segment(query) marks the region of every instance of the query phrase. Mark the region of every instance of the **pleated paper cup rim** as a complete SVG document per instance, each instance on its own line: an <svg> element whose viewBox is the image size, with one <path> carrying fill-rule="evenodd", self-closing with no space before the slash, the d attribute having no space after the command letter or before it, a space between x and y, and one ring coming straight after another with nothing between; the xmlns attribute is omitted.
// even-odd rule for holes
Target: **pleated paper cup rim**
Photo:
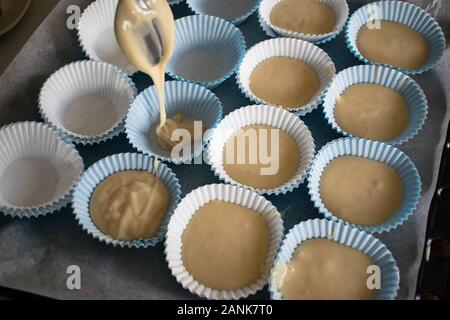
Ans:
<svg viewBox="0 0 450 320"><path fill-rule="evenodd" d="M33 206L25 206L21 207L5 203L0 198L0 212L12 217L23 218L29 218L47 215L59 210L66 206L72 200L72 194L76 184L84 169L84 164L82 159L74 145L60 137L54 130L44 123L26 121L15 123L3 126L0 130L0 142L2 154L0 161L0 165L4 162L4 170L10 164L25 157L32 157L46 160L53 165L60 176L66 173L65 183L57 188L62 191L56 193L53 199L39 205ZM7 149L8 143L13 144L15 150ZM45 146L41 146L40 143L45 143Z"/></svg>
<svg viewBox="0 0 450 320"><path fill-rule="evenodd" d="M364 63L385 66L412 75L421 74L432 69L440 60L444 53L446 46L445 36L438 22L428 13L416 5L408 2L387 0L385 1L379 1L368 4L355 11L348 21L345 30L345 37L347 45L352 54ZM417 69L404 69L389 65L373 62L364 57L360 52L357 45L357 39L360 29L368 22L370 13L369 10L378 6L380 15L379 19L384 20L402 23L408 26L419 33L426 38L430 47L430 57L425 65Z"/></svg>
<svg viewBox="0 0 450 320"><path fill-rule="evenodd" d="M260 10L258 10L258 21L260 26L266 35L267 36L270 38L276 38L280 36L278 35L264 22L260 13Z"/></svg>
<svg viewBox="0 0 450 320"><path fill-rule="evenodd" d="M99 57L94 48L93 43L97 39L92 39L93 35L99 36L103 32L107 31L108 29L112 29L114 34L114 24L116 10L119 0L97 0L88 5L87 7L83 12L77 24L77 32L78 40L83 51L90 60L103 61L101 57ZM127 63L127 65L124 64L120 65L115 63L118 61L104 61L104 62L115 65L125 73L130 76L134 74L138 71L126 58L123 54L117 42L117 47L115 49L121 63ZM117 41L114 36L113 41Z"/></svg>
<svg viewBox="0 0 450 320"><path fill-rule="evenodd" d="M77 144L91 145L109 140L123 132L125 119L129 106L133 101L137 93L137 89L131 79L123 72L115 66L99 61L84 60L71 63L62 67L52 74L46 81L40 91L39 98L39 111L43 119L47 123L62 136ZM93 94L95 93L109 99L113 103L121 102L121 106L115 107L122 109L122 114L117 109L118 118L109 129L98 135L84 135L72 132L60 122L55 120L50 113L55 112L54 109L64 107L69 102L67 97L75 98ZM102 73L98 75L92 74L98 72Z"/></svg>
<svg viewBox="0 0 450 320"><path fill-rule="evenodd" d="M386 143L359 138L343 138L333 141L324 146L318 153L315 158L309 173L308 182L308 190L314 205L325 218L347 224L351 226L369 233L380 233L392 231L402 225L413 213L417 206L421 196L421 180L417 168L408 155L396 148ZM325 207L320 194L320 182L322 173L328 164L333 160L342 156L354 156L366 158L379 161L391 167L400 175L404 189L404 198L401 206L391 218L383 223L375 225L358 225L343 220L337 217Z"/></svg>
<svg viewBox="0 0 450 320"><path fill-rule="evenodd" d="M284 230L282 219L276 208L265 198L250 190L236 186L221 184L213 184L197 188L185 196L180 203L172 217L169 224L165 245L165 249L166 259L173 275L181 285L192 293L204 298L218 300L218 299L235 300L247 297L262 289L267 283L272 265L280 245ZM266 259L268 270L254 283L244 288L237 290L218 290L209 288L195 280L188 272L184 266L182 258L182 235L192 217L200 207L213 200L220 200L237 204L255 210L268 218L271 235L271 244Z"/></svg>
<svg viewBox="0 0 450 320"><path fill-rule="evenodd" d="M257 104L272 105L273 104L257 97L250 89L250 78L253 71L259 64L267 59L275 57L287 57L296 59L310 65L316 72L320 80L321 87L318 91L306 105L293 108L287 108L279 107L295 113L299 116L303 116L313 111L321 104L326 91L335 76L336 71L335 66L332 60L324 50L313 44L304 40L288 38L276 38L263 41L255 45L248 51L241 64L237 76L238 86L245 96Z"/></svg>
<svg viewBox="0 0 450 320"><path fill-rule="evenodd" d="M95 239L105 244L123 248L145 248L154 246L164 238L170 218L178 203L181 197L181 187L176 176L168 166L153 157L136 153L122 153L106 157L100 160L87 169L79 181L75 189L74 193L72 206L75 217L81 227L84 230ZM100 184L107 178L114 174L128 171L145 171L157 177L164 185L170 195L171 201L165 217L156 235L150 239L141 239L130 241L124 241L115 239L99 230L91 218L90 211L90 201L93 193Z"/></svg>
<svg viewBox="0 0 450 320"><path fill-rule="evenodd" d="M170 5L175 5L179 4L185 0L170 0L168 1Z"/></svg>
<svg viewBox="0 0 450 320"><path fill-rule="evenodd" d="M266 105L251 105L236 110L225 117L214 131L213 135L207 149L207 162L210 164L214 174L226 183L248 188L260 194L274 195L284 194L291 192L302 184L306 178L314 157L315 151L315 144L311 133L305 123L292 113L274 106ZM236 181L228 175L223 165L223 153L224 147L229 138L239 130L250 125L269 125L284 131L294 139L299 149L299 156L300 162L295 175L288 181L279 187L267 189L263 189L253 188Z"/></svg>
<svg viewBox="0 0 450 320"><path fill-rule="evenodd" d="M259 8L259 15L262 22L275 33L283 37L300 39L318 44L322 44L330 41L337 37L343 30L349 15L349 8L346 0L317 0L317 1L326 5L336 14L336 24L332 31L327 33L318 35L314 34L307 34L293 31L279 27L273 24L270 17L272 12L275 7L284 0L263 0Z"/></svg>
<svg viewBox="0 0 450 320"><path fill-rule="evenodd" d="M395 138L388 141L380 141L382 142L394 145L399 145L404 143L411 139L420 132L427 118L428 110L428 106L427 99L419 84L407 75L399 71L381 66L371 65L360 65L348 68L338 73L328 90L324 98L323 109L325 117L334 130L346 136L354 137L351 133L345 131L340 127L335 118L336 98L353 85L367 83L374 84L378 84L394 90L402 95L406 100L409 112L409 123L407 128L402 134Z"/></svg>
<svg viewBox="0 0 450 320"><path fill-rule="evenodd" d="M200 15L191 15L176 20L177 35L174 53L172 58L166 67L166 73L173 79L201 85L211 90L215 89L234 74L235 74L246 52L246 44L244 36L238 27L227 21L214 16ZM227 52L231 62L231 67L219 78L206 81L196 81L183 76L173 69L171 63L176 55L180 54L178 50L180 41L183 41L183 45L181 51L185 52L187 48L191 49L199 46L206 47L221 47L221 53ZM203 25L207 34L203 36L199 31L195 30L198 26L198 24ZM226 44L228 49L233 49L227 51L223 48ZM218 43L211 46L213 42ZM189 45L185 44L187 41ZM224 38L226 36L229 38Z"/></svg>
<svg viewBox="0 0 450 320"><path fill-rule="evenodd" d="M400 274L395 260L389 249L379 240L370 234L337 222L320 219L315 219L302 222L291 229L284 240L271 273L269 288L272 299L277 300L284 299L278 287L274 278L278 268L284 265L290 261L299 245L304 242L312 239L325 238L333 241L353 248L367 255L381 269L381 288L375 299L378 300L391 300L395 299L399 288Z"/></svg>
<svg viewBox="0 0 450 320"><path fill-rule="evenodd" d="M231 19L225 19L226 20L234 24L235 25L239 25L246 21L253 13L257 11L260 4L262 0L256 0L253 2L255 2L251 9L242 14ZM203 11L195 5L196 0L186 0L187 4L192 11L197 14L202 15L212 15L208 13ZM223 19L225 18L222 17L218 17Z"/></svg>
<svg viewBox="0 0 450 320"><path fill-rule="evenodd" d="M158 125L160 119L159 102L153 86L140 93L131 106L125 122L125 130L128 138L133 147L139 151L157 158L161 160L177 164L190 163L193 159L202 154L205 147L210 139L212 134L211 130L207 130L203 138L203 142L201 146L197 146L191 155L186 155L182 157L173 158L169 151L163 149L157 144L155 135L153 145L151 145L147 135L150 130ZM206 125L207 129L211 129L215 128L222 118L222 105L218 97L211 91L206 88L196 84L178 81L169 81L165 83L166 101L166 110L169 117L179 113L197 120L201 120Z"/></svg>

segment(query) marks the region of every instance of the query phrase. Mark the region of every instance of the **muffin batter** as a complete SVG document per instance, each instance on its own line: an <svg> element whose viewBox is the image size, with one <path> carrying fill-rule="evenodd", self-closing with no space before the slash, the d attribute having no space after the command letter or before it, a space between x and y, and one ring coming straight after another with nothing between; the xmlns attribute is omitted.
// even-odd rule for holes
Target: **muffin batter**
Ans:
<svg viewBox="0 0 450 320"><path fill-rule="evenodd" d="M298 145L292 137L282 130L266 125L252 125L243 128L233 135L227 142L224 147L223 156L224 169L229 176L236 181L253 188L262 189L268 189L278 187L286 183L296 174L300 161ZM271 163L262 158L261 155L267 155L271 159ZM268 171L269 166L273 169ZM272 142L277 142L273 146Z"/></svg>
<svg viewBox="0 0 450 320"><path fill-rule="evenodd" d="M300 244L294 253L291 261L285 265L278 266L277 270L274 276L275 283L285 299L292 300L365 300L374 299L377 293L377 289L371 290L367 288L367 281L370 275L367 272L367 268L374 264L370 258L362 252L350 247L325 238L308 240Z"/></svg>
<svg viewBox="0 0 450 320"><path fill-rule="evenodd" d="M255 68L250 77L250 91L259 98L271 104L287 108L297 108L307 105L320 88L320 80L315 70L309 65L297 59L286 57L271 57L262 62Z"/></svg>
<svg viewBox="0 0 450 320"><path fill-rule="evenodd" d="M381 29L370 29L366 26L362 27L358 35L357 41L357 45L360 52L366 59L378 63L385 64L404 69L412 70L417 69L425 65L428 59L430 51L428 42L422 35L406 25L400 23L388 21L381 21Z"/></svg>
<svg viewBox="0 0 450 320"><path fill-rule="evenodd" d="M409 120L409 113L407 104L403 96L394 90L377 84L363 83L350 86L336 99L335 116L336 121L343 130L353 135L374 140L386 141L394 139L401 135L407 128Z"/></svg>
<svg viewBox="0 0 450 320"><path fill-rule="evenodd" d="M326 167L322 175L320 182L320 194L326 208L337 217L351 223L368 226L383 223L392 217L401 206L404 192L402 180L396 171L382 162L361 157L351 156L341 156L331 161Z"/></svg>
<svg viewBox="0 0 450 320"><path fill-rule="evenodd" d="M270 19L272 24L277 27L287 30L310 35L320 35L332 32L336 24L336 14L330 7L316 0L283 0L273 8Z"/></svg>
<svg viewBox="0 0 450 320"><path fill-rule="evenodd" d="M182 251L183 263L187 271L200 283L210 288L218 290L234 290L243 288L257 281L270 267L265 264L271 239L270 232L266 218L254 210L232 203L217 200L213 200L204 205L193 215L182 236Z"/></svg>
<svg viewBox="0 0 450 320"><path fill-rule="evenodd" d="M183 129L189 131L190 141L191 144L200 143L202 142L205 130L201 122L198 129L201 134L198 136L196 136L196 130L195 123L187 119L181 114L177 114L170 120L172 121L167 121L165 126L161 128L159 132L157 137L159 145L164 149L168 150L172 150L175 146L182 142L186 145L186 141L182 141L182 139L176 139L172 137L173 132L177 129Z"/></svg>
<svg viewBox="0 0 450 320"><path fill-rule="evenodd" d="M117 240L130 241L140 239L148 239L153 237L158 231L165 216L170 203L170 197L168 192L164 185L157 178L146 171L125 171L113 175L107 178L97 187L92 196L90 206L91 217L96 226L104 233Z"/></svg>

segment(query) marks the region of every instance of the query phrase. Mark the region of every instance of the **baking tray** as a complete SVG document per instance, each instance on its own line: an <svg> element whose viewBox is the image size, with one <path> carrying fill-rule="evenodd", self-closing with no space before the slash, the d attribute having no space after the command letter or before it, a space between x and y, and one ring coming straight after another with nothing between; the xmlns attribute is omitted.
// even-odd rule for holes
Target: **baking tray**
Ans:
<svg viewBox="0 0 450 320"><path fill-rule="evenodd" d="M163 250L163 244L147 249L120 249L101 244L86 234L76 222L71 209L67 208L55 214L31 220L21 220L0 216L0 286L7 287L54 298L72 299L196 299L178 284L168 269ZM448 49L444 58L434 71L415 77L429 99L429 116L423 129L418 136L401 147L414 161L421 175L423 186L422 198L416 212L401 228L379 237L393 252L400 269L401 280L398 298L403 299L413 298L415 294L417 274L422 254L428 210L436 183L442 148L449 114L450 55ZM67 17L66 12L68 4L78 4L85 7L90 1L74 1L62 0L52 13L36 32L12 64L0 78L0 125L19 120L38 119L37 108L37 97L40 87L48 76L60 66L73 60L85 58L77 42L75 32L61 29ZM286 231L296 224L307 219L321 217L308 196L306 185L304 184L293 192L283 195L268 197L282 214ZM202 185L219 182L208 165L194 165L170 166L180 179L183 195ZM100 145L77 147L84 159L86 168L105 156L117 153L134 151L123 133L120 136ZM318 148L330 141L340 137L327 123L320 108L302 118L312 133ZM238 89L236 80L233 76L213 92L222 100L225 115L240 107L251 104ZM332 57L338 71L360 63L349 53L342 34L338 38L321 46ZM238 27L244 32L248 48L267 38L258 23L255 13L248 21ZM78 265L81 269L82 290L68 290L66 284L68 276L66 270L69 265ZM141 73L132 77L140 92L151 85L149 78ZM192 14L183 2L173 8L176 18ZM265 288L250 299L266 299L270 296Z"/></svg>
<svg viewBox="0 0 450 320"><path fill-rule="evenodd" d="M450 122L445 143L442 157L437 186L430 209L427 226L424 251L418 278L417 292L416 297L423 300L450 300L450 218L449 214L450 210Z"/></svg>

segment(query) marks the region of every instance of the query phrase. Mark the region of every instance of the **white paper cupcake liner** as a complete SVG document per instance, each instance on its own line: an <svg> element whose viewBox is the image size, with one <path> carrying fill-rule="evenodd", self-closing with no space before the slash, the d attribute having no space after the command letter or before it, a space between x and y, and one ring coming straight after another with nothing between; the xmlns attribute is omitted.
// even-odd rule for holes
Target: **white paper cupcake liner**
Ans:
<svg viewBox="0 0 450 320"><path fill-rule="evenodd" d="M52 213L66 206L70 201L75 184L83 172L84 166L82 159L73 145L65 141L53 130L45 124L36 122L20 122L5 126L0 131L0 189L6 186L10 194L6 195L0 191L0 212L13 217L26 218L35 217ZM54 185L49 187L46 183L32 180L50 173L45 179L54 180ZM11 169L12 164L29 159L27 164L21 163L22 167L15 167ZM6 179L8 170L14 171ZM45 201L39 200L44 203L37 203L39 199L49 198ZM17 193L22 192L18 200ZM38 165L38 161L44 161ZM46 190L41 188L53 188ZM16 182L20 184L15 186Z"/></svg>
<svg viewBox="0 0 450 320"><path fill-rule="evenodd" d="M391 68L396 69L409 74L420 74L433 68L439 61L443 55L446 47L446 42L444 34L441 28L431 15L414 4L402 1L378 1L364 6L358 10L352 15L347 24L345 34L347 44L351 52L359 59L367 64L376 64L363 56L360 52L357 45L357 38L360 30L368 21L376 9L378 19L396 22L405 24L424 36L427 40L430 47L430 56L426 64L418 69L410 70L402 69L388 65L383 65Z"/></svg>
<svg viewBox="0 0 450 320"><path fill-rule="evenodd" d="M169 167L152 157L135 153L124 153L107 157L97 162L87 169L76 186L72 205L76 219L86 232L99 241L115 247L130 248L144 248L155 245L164 238L169 220L181 197L181 189L178 179ZM90 213L90 201L93 193L99 184L108 177L116 173L131 170L136 171L147 171L159 179L165 186L171 198L171 202L161 226L157 234L152 239L142 239L131 241L123 241L115 239L99 230L92 220Z"/></svg>
<svg viewBox="0 0 450 320"><path fill-rule="evenodd" d="M90 59L94 60L103 61L116 66L129 75L133 74L138 71L133 65L128 62L119 45L115 36L114 25L115 14L119 0L96 0L87 7L80 18L78 25L78 38L83 50Z"/></svg>
<svg viewBox="0 0 450 320"><path fill-rule="evenodd" d="M198 14L203 15L217 16L218 17L227 20L236 25L240 24L247 20L258 8L261 0L236 0L230 3L229 0L225 1L221 0L187 0L187 3L191 10Z"/></svg>
<svg viewBox="0 0 450 320"><path fill-rule="evenodd" d="M403 143L414 137L421 129L427 117L428 107L426 96L420 86L410 77L398 71L380 66L370 65L363 65L348 68L342 71L336 76L326 94L323 105L324 109L325 117L330 125L338 132L348 136L352 136L351 134L342 130L336 121L335 114L336 99L348 88L353 85L363 83L367 83L378 84L394 90L404 97L408 106L409 114L409 123L406 130L397 138L383 142L394 145Z"/></svg>
<svg viewBox="0 0 450 320"><path fill-rule="evenodd" d="M315 147L314 140L307 126L296 116L285 110L273 106L265 105L254 105L241 108L231 113L223 119L213 133L207 152L207 158L216 176L227 183L234 184L248 188L260 194L284 194L292 191L305 181L306 176L315 154ZM249 186L244 185L232 179L225 170L223 164L223 153L224 147L231 136L244 127L255 124L268 125L281 129L291 136L297 143L299 150L299 156L300 162L295 175L286 183L276 188L270 189L254 189Z"/></svg>
<svg viewBox="0 0 450 320"><path fill-rule="evenodd" d="M181 201L169 223L165 246L166 259L173 275L181 285L192 293L208 299L238 299L245 298L255 293L263 288L267 283L269 275L270 269L266 272L254 283L244 288L237 290L217 290L209 288L195 280L188 272L184 266L182 258L182 235L192 217L200 207L213 200L220 200L237 204L254 210L267 217L269 227L271 234L271 242L266 260L267 267L271 268L282 238L284 229L281 217L276 208L266 199L250 190L235 186L221 184L205 185L195 190L190 193Z"/></svg>
<svg viewBox="0 0 450 320"><path fill-rule="evenodd" d="M263 0L259 9L259 15L262 22L275 33L283 37L300 39L318 44L330 41L339 35L343 30L349 15L349 8L346 0L317 0L317 1L326 5L336 13L336 24L333 31L325 34L317 35L305 34L281 28L274 25L271 21L271 14L273 10L282 0Z"/></svg>
<svg viewBox="0 0 450 320"><path fill-rule="evenodd" d="M309 173L308 182L309 193L315 206L326 218L346 223L361 230L371 233L378 233L387 232L395 229L406 221L414 212L420 199L421 191L421 181L418 171L410 158L400 150L388 144L359 138L344 138L331 142L322 148L316 156ZM404 191L404 198L402 204L393 217L381 224L370 226L366 226L349 223L335 216L325 207L320 194L320 184L321 176L324 170L329 163L340 156L357 156L376 160L384 163L394 169L399 175L403 183Z"/></svg>
<svg viewBox="0 0 450 320"><path fill-rule="evenodd" d="M312 111L320 105L326 90L335 76L336 70L333 62L326 52L313 44L303 40L287 38L278 38L264 41L257 44L248 51L239 69L237 76L238 85L247 98L259 104L272 104L259 98L253 94L250 88L250 78L254 70L260 63L269 58L283 56L297 59L311 66L316 72L320 80L320 88L307 105L294 108L285 109L296 113L300 117Z"/></svg>
<svg viewBox="0 0 450 320"><path fill-rule="evenodd" d="M61 134L77 144L93 144L108 140L122 132L124 128L124 120L130 105L137 93L135 86L129 77L117 68L109 64L96 61L79 61L65 66L58 70L46 81L41 90L39 98L39 109L43 119ZM77 131L76 133L69 129L76 123ZM94 110L95 106L103 106L102 110ZM102 131L92 135L93 130ZM82 130L86 130L86 134L82 134ZM69 111L70 118L66 117Z"/></svg>
<svg viewBox="0 0 450 320"><path fill-rule="evenodd" d="M310 239L325 238L329 239L341 244L351 247L360 251L367 255L381 270L381 288L375 298L378 300L392 300L396 297L399 286L399 270L392 254L386 246L379 240L369 234L340 223L319 219L315 219L302 222L290 230L283 242L271 274L269 289L272 299L279 300L284 299L275 282L274 276L278 268L283 266L290 262L296 250L300 244Z"/></svg>
<svg viewBox="0 0 450 320"><path fill-rule="evenodd" d="M271 38L276 38L280 36L277 34L264 22L260 13L260 10L258 10L258 21L262 29L267 36Z"/></svg>
<svg viewBox="0 0 450 320"><path fill-rule="evenodd" d="M210 89L214 89L234 74L243 58L245 54L246 48L245 40L241 31L232 24L222 19L216 17L201 15L193 15L185 17L176 20L176 41L173 55L166 67L166 71L172 78L199 84L204 86Z"/></svg>
<svg viewBox="0 0 450 320"><path fill-rule="evenodd" d="M157 141L156 129L160 122L160 115L159 100L153 86L144 91L136 98L131 107L126 120L126 131L128 138L133 146L141 152L154 156L159 159L177 164L186 163L190 163L192 159L200 155L210 138L212 133L211 130L206 131L203 140L203 144L195 147L191 155L187 155L172 157L171 151L162 149ZM205 129L211 129L216 127L222 117L222 106L220 100L209 90L201 86L190 83L178 81L171 81L165 83L165 104L168 117L172 117L179 112L190 119L203 122Z"/></svg>

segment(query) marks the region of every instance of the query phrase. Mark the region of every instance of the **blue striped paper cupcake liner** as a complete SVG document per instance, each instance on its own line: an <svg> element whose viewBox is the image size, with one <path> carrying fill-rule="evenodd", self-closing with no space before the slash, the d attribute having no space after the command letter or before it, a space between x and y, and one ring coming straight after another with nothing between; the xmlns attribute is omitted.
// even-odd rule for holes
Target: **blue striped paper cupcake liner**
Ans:
<svg viewBox="0 0 450 320"><path fill-rule="evenodd" d="M124 72L112 65L97 61L91 61L85 60L72 63L65 66L56 71L45 83L41 89L39 97L39 110L43 119L63 137L77 144L90 145L97 143L103 142L114 137L123 132L125 119L127 113L130 105L137 94L137 90L133 82ZM78 99L82 99L89 96L96 96L99 98L107 100L117 115L116 120L111 122L108 128L98 134L93 135L89 133L83 134L81 132L76 133L69 129L65 124L64 115L69 105ZM88 114L77 120L85 123L87 118L91 119L95 116L92 114ZM96 117L103 117L104 115L97 114Z"/></svg>
<svg viewBox="0 0 450 320"><path fill-rule="evenodd" d="M154 87L152 86L141 93L132 104L126 119L126 133L131 143L137 150L146 154L154 156L159 159L177 164L190 163L192 159L200 155L208 142L212 134L211 130L207 130L203 138L203 143L195 147L192 154L173 157L170 151L162 149L157 141L156 129L160 122L160 116L159 101ZM216 127L222 117L222 106L220 100L209 90L201 86L190 83L178 81L171 81L165 83L165 106L168 117L171 117L179 113L193 120L202 121L205 129L211 129Z"/></svg>
<svg viewBox="0 0 450 320"><path fill-rule="evenodd" d="M384 64L378 64L410 74L420 74L433 68L440 60L444 53L446 46L446 42L444 34L437 21L429 14L414 4L404 1L379 1L368 4L362 7L353 14L349 20L346 27L345 36L348 48L358 59L367 64L377 64L365 58L360 52L357 45L357 40L360 29L367 24L375 9L377 13L377 19L401 23L411 28L426 38L430 48L430 55L426 64L418 69L412 70L403 69Z"/></svg>
<svg viewBox="0 0 450 320"><path fill-rule="evenodd" d="M284 194L291 192L304 182L315 154L315 146L313 137L307 126L295 115L283 109L267 105L253 105L238 109L226 116L214 131L207 150L207 160L215 174L217 176L226 183L238 185L251 189L259 194L275 195ZM288 134L294 139L298 146L300 163L294 176L281 186L270 189L257 189L241 184L230 177L224 168L223 154L225 145L232 135L244 127L255 124L268 125L282 130Z"/></svg>
<svg viewBox="0 0 450 320"><path fill-rule="evenodd" d="M422 128L426 120L428 111L428 106L426 97L420 86L410 77L398 71L381 66L369 65L361 65L346 69L337 74L326 94L323 105L325 116L331 126L338 132L347 136L353 136L341 129L335 118L336 99L349 87L356 84L367 83L378 84L394 90L403 96L407 104L409 112L409 122L405 131L399 136L391 140L382 142L395 145L404 143L414 137Z"/></svg>
<svg viewBox="0 0 450 320"><path fill-rule="evenodd" d="M255 293L263 288L267 283L271 269L282 239L284 231L283 222L280 214L271 202L251 190L237 186L221 184L213 184L200 187L192 191L183 198L172 217L169 224L165 244L165 252L167 261L172 274L183 287L199 297L216 300L235 300L245 298ZM266 271L253 283L237 290L219 290L208 287L198 282L186 269L183 263L182 254L182 235L189 222L198 209L213 200L218 200L237 204L254 210L266 217L271 237L269 248L266 257Z"/></svg>
<svg viewBox="0 0 450 320"><path fill-rule="evenodd" d="M72 205L76 219L86 232L99 241L115 247L130 248L145 248L150 246L154 246L163 239L166 233L169 220L181 197L181 188L178 179L169 167L152 157L135 153L126 153L122 154L118 154L107 157L97 162L87 169L76 186ZM108 177L118 172L131 171L146 171L158 178L165 186L171 198L171 202L161 226L157 234L152 239L142 239L131 241L123 241L115 239L99 230L92 220L90 213L90 201L93 193L99 184Z"/></svg>
<svg viewBox="0 0 450 320"><path fill-rule="evenodd" d="M387 232L395 229L404 223L414 212L420 199L421 191L421 180L417 169L411 159L402 151L388 144L359 138L344 138L330 142L319 151L314 160L308 178L308 187L310 195L314 205L325 218L342 222L369 233L378 233ZM322 174L329 163L333 160L342 156L356 156L376 160L384 163L394 169L399 175L403 183L404 191L404 196L401 206L391 218L382 224L368 226L352 224L337 217L325 207L320 194L320 183Z"/></svg>
<svg viewBox="0 0 450 320"><path fill-rule="evenodd" d="M317 0L321 3L332 9L336 16L336 23L332 31L326 34L316 35L308 34L297 32L278 27L271 22L271 14L274 8L284 0L263 0L259 8L260 23L263 30L267 28L271 30L275 37L279 36L304 40L317 44L322 44L330 41L337 37L343 30L349 15L349 8L346 0ZM270 33L265 32L270 36Z"/></svg>
<svg viewBox="0 0 450 320"><path fill-rule="evenodd" d="M210 89L216 88L235 73L246 52L246 46L244 37L241 31L232 24L222 19L215 17L203 15L194 15L185 17L176 20L176 41L173 55L166 67L166 73L174 79L185 81L202 85Z"/></svg>
<svg viewBox="0 0 450 320"><path fill-rule="evenodd" d="M315 70L320 81L320 88L317 93L313 96L308 104L293 108L285 109L293 112L299 116L303 116L311 112L315 109L322 103L325 92L331 83L335 75L336 71L333 61L324 50L309 42L297 39L287 38L278 38L263 41L257 44L250 49L245 56L239 68L237 75L238 86L245 96L257 104L271 105L272 104L259 98L251 91L250 84L250 78L255 68L264 60L274 57L288 57L297 59L309 65Z"/></svg>
<svg viewBox="0 0 450 320"><path fill-rule="evenodd" d="M235 0L231 2L227 1L197 0L187 0L187 3L191 10L197 14L215 16L226 20L236 25L238 25L246 21L258 8L260 4L261 0Z"/></svg>
<svg viewBox="0 0 450 320"><path fill-rule="evenodd" d="M331 221L320 219L315 219L302 222L291 229L285 238L279 252L270 278L269 289L272 299L277 300L283 299L279 284L276 276L278 271L291 261L294 254L299 245L311 239L324 238L358 250L368 256L381 271L381 288L374 299L379 300L392 300L396 297L399 286L400 275L398 267L392 254L386 246L372 235L343 224Z"/></svg>
<svg viewBox="0 0 450 320"><path fill-rule="evenodd" d="M28 218L42 216L55 212L68 205L72 198L72 194L74 187L82 173L84 168L83 160L73 145L62 138L46 124L35 122L21 122L7 125L0 129L0 143L1 149L0 168L3 173L0 182L8 184L8 188L12 188L15 181L2 181L10 167L15 161L32 158L46 161L52 166L58 176L55 188L52 198L45 203L35 204L35 200L30 200L28 204L26 199L20 199L22 203L9 199L7 195L0 194L0 212L13 217L24 218ZM27 196L34 197L36 190L27 191ZM45 177L52 181L56 177ZM14 177L14 180L23 181L17 177ZM30 170L42 170L38 167ZM38 188L45 188L45 183ZM30 177L23 177L28 180ZM24 185L19 188L26 188Z"/></svg>

